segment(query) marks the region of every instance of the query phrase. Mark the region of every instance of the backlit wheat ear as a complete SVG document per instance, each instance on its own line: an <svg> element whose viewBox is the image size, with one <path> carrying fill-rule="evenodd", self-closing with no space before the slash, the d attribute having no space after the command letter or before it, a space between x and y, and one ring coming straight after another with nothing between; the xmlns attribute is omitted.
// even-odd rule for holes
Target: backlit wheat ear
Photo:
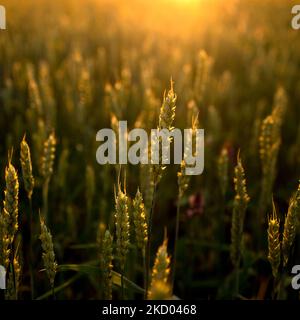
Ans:
<svg viewBox="0 0 300 320"><path fill-rule="evenodd" d="M118 257L121 270L124 271L126 258L128 251L129 247L130 227L129 223L128 202L128 198L125 192L122 191L119 183L117 193L115 197L115 215L116 237L116 245L117 257Z"/></svg>
<svg viewBox="0 0 300 320"><path fill-rule="evenodd" d="M292 247L295 240L296 235L299 222L300 212L300 183L297 191L295 195L291 198L289 206L287 215L285 220L283 236L282 244L283 260L284 266L286 266L288 262Z"/></svg>
<svg viewBox="0 0 300 320"><path fill-rule="evenodd" d="M170 258L167 251L167 240L165 239L163 243L158 249L155 260L154 266L152 272L152 282L158 281L160 280L166 283L168 279L170 272Z"/></svg>
<svg viewBox="0 0 300 320"><path fill-rule="evenodd" d="M223 148L218 159L217 170L218 168L218 175L221 192L223 197L225 197L227 191L228 183L228 168L229 158L227 148Z"/></svg>
<svg viewBox="0 0 300 320"><path fill-rule="evenodd" d="M169 284L159 280L152 283L151 288L151 292L150 290L148 299L151 300L170 300L171 298L171 287Z"/></svg>
<svg viewBox="0 0 300 320"><path fill-rule="evenodd" d="M3 213L0 216L0 265L4 266L7 270L8 264L9 266L10 246L10 238L8 233L8 229L7 222Z"/></svg>
<svg viewBox="0 0 300 320"><path fill-rule="evenodd" d="M280 266L281 258L281 253L280 232L280 222L277 215L275 205L273 201L273 211L272 215L269 219L268 224L268 259L271 265L274 278L277 278L279 266Z"/></svg>
<svg viewBox="0 0 300 320"><path fill-rule="evenodd" d="M3 204L4 208L3 209L3 214L7 217L10 239L10 243L12 243L15 235L18 230L18 212L19 190L19 185L17 172L13 165L9 162L5 172L5 179L6 183L5 196Z"/></svg>
<svg viewBox="0 0 300 320"><path fill-rule="evenodd" d="M172 128L173 122L175 118L176 103L177 97L174 91L173 85L173 81L171 79L171 87L167 94L165 92L164 96L163 103L160 110L159 121L159 129L167 129L171 130Z"/></svg>
<svg viewBox="0 0 300 320"><path fill-rule="evenodd" d="M9 160L8 166L6 168L5 173L6 189L5 187L3 206L3 210L0 216L0 234L1 238L0 249L1 249L0 258L3 266L7 268L9 264L10 249L13 243L16 234L18 230L18 213L19 191L19 187L18 176L16 170Z"/></svg>
<svg viewBox="0 0 300 320"><path fill-rule="evenodd" d="M138 248L142 251L143 255L145 254L146 245L148 240L148 229L146 217L146 213L142 195L138 189L135 197L133 201L133 219L135 227L135 231L137 243Z"/></svg>
<svg viewBox="0 0 300 320"><path fill-rule="evenodd" d="M155 260L152 272L151 284L148 299L156 299L158 294L163 294L165 299L169 298L171 294L171 289L168 284L170 272L170 258L167 251L167 240L165 239L162 245L158 249Z"/></svg>
<svg viewBox="0 0 300 320"><path fill-rule="evenodd" d="M170 131L174 130L173 129L173 122L175 118L176 105L177 97L174 91L173 85L173 81L171 79L171 87L167 94L165 92L164 95L163 102L160 111L158 129L160 130L164 129L168 129ZM159 163L160 164L155 164L151 166L152 173L151 171L151 173L153 184L156 185L158 184L162 177L165 167L162 163L162 158L160 154ZM170 139L169 137L170 141L171 143L171 137ZM152 152L151 154L151 159L152 157Z"/></svg>
<svg viewBox="0 0 300 320"><path fill-rule="evenodd" d="M42 172L42 174L45 180L49 180L53 172L53 166L55 157L56 139L54 133L51 133L48 138L44 143L44 149L41 166Z"/></svg>
<svg viewBox="0 0 300 320"><path fill-rule="evenodd" d="M43 188L43 214L46 220L46 223L48 223L48 195L50 178L51 178L53 172L53 168L55 156L56 140L54 133L51 133L48 138L44 143L44 148L41 166L41 172L44 179Z"/></svg>
<svg viewBox="0 0 300 320"><path fill-rule="evenodd" d="M106 231L103 240L102 244L101 265L102 272L103 276L103 285L104 299L107 300L111 300L112 298L112 275L113 263L112 265L113 257L113 239L109 231L107 229Z"/></svg>
<svg viewBox="0 0 300 320"><path fill-rule="evenodd" d="M236 196L235 194L233 213L232 217L231 236L231 259L234 265L239 265L241 254L242 241L243 227L245 215L248 203L250 199L247 193L245 175L241 160L238 154L238 161L234 171L234 181Z"/></svg>
<svg viewBox="0 0 300 320"><path fill-rule="evenodd" d="M20 161L21 161L22 172L25 189L27 193L29 199L31 199L33 191L34 185L34 178L32 173L32 169L31 156L30 149L26 141L24 135L24 137L21 143Z"/></svg>
<svg viewBox="0 0 300 320"><path fill-rule="evenodd" d="M55 259L55 255L53 247L52 235L51 235L50 231L48 231L47 227L42 217L40 217L40 225L41 229L40 238L43 251L42 256L44 264L45 269L52 289L54 287L54 283L55 277L57 270L57 264Z"/></svg>

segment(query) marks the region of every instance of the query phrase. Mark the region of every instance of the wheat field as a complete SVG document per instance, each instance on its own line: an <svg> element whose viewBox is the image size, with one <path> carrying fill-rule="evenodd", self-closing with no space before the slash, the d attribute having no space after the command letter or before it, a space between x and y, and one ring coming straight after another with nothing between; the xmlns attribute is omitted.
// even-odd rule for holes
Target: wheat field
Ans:
<svg viewBox="0 0 300 320"><path fill-rule="evenodd" d="M293 2L281 0L230 0L226 1L190 0L113 0L2 0L1 4L6 8L7 30L0 30L0 186L1 191L0 236L0 265L6 269L6 290L0 290L0 299L11 300L50 299L203 299L264 300L299 299L299 293L291 287L291 270L294 265L300 264L300 184L300 51L299 32L291 28L291 10ZM190 176L185 174L186 163L165 165L99 165L96 160L97 147L96 134L102 128L116 128L119 120L127 120L129 129L142 128L149 132L154 128L205 129L205 165L202 175Z"/></svg>

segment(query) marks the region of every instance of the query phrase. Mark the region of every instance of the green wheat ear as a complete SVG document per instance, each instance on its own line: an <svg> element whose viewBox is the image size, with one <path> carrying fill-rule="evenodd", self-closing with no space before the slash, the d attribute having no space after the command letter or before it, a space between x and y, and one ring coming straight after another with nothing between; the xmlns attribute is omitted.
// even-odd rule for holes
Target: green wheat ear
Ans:
<svg viewBox="0 0 300 320"><path fill-rule="evenodd" d="M53 246L52 236L45 223L44 219L40 216L40 225L41 229L40 238L43 251L42 256L44 264L45 269L51 286L53 289L54 285L55 277L57 270L57 264L55 259L55 255L54 251Z"/></svg>
<svg viewBox="0 0 300 320"><path fill-rule="evenodd" d="M55 134L51 133L48 138L44 143L44 150L42 159L41 170L43 176L45 180L49 180L52 175L53 171L53 166L55 157L56 141Z"/></svg>
<svg viewBox="0 0 300 320"><path fill-rule="evenodd" d="M278 275L278 270L280 265L281 259L281 253L280 232L280 222L277 214L275 205L273 200L273 212L271 216L268 221L268 259L271 265L272 269L272 273L275 279Z"/></svg>
<svg viewBox="0 0 300 320"><path fill-rule="evenodd" d="M125 266L126 257L129 249L130 227L129 221L128 204L128 198L126 194L126 190L123 192L119 183L117 193L115 196L115 215L116 237L116 246L117 258L118 258L121 270L124 270Z"/></svg>
<svg viewBox="0 0 300 320"><path fill-rule="evenodd" d="M133 201L133 218L137 243L138 248L145 254L146 245L148 240L148 227L147 223L146 212L144 203L143 198L141 193L138 188L136 195Z"/></svg>

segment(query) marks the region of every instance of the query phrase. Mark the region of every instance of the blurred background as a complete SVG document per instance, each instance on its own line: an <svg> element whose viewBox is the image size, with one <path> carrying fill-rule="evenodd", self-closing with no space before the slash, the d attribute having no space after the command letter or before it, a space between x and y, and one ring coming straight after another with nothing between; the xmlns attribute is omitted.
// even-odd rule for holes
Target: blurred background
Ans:
<svg viewBox="0 0 300 320"><path fill-rule="evenodd" d="M79 264L98 259L97 234L106 228L114 229L114 187L118 180L115 166L101 166L96 163L96 150L99 145L95 140L97 130L114 126L117 120L127 120L129 128L140 127L147 129L156 128L164 91L169 89L171 76L178 99L174 126L181 129L191 127L192 115L198 114L200 128L205 128L205 169L201 176L193 177L181 204L177 267L174 294L181 298L214 299L232 298L233 285L233 267L230 260L230 230L234 195L233 170L239 149L245 170L250 201L244 227L244 255L240 278L240 293L243 298L270 299L272 288L271 268L267 259L267 218L271 211L270 194L262 216L264 223L255 225L262 189L262 169L259 140L263 120L271 113L277 96L288 102L281 130L281 140L271 192L281 217L286 213L290 197L296 189L300 173L300 80L300 33L291 28L291 9L294 2L281 0L154 0L150 1L134 0L2 0L1 4L6 7L7 30L0 32L0 180L4 191L4 175L8 152L14 147L13 162L19 169L19 145L25 133L31 149L36 187L33 196L36 235L38 232L38 213L43 204L40 165L45 139L54 129L57 141L54 170L49 187L50 226L58 264ZM159 187L153 225L153 255L163 239L166 227L172 253L178 190L177 183L178 166L170 166L166 169ZM57 293L58 298L71 299L95 299L101 297L95 275L81 271L80 277ZM150 188L147 169L129 165L126 168L127 193L133 198L137 189L141 188L148 209ZM142 287L141 263L133 238L125 276ZM33 262L36 271L38 296L48 290L42 273L38 272L42 267L38 237L34 241L36 257ZM21 188L20 201L21 226L26 225L28 208L25 192ZM29 297L28 272L25 267L19 296L25 299ZM296 298L298 293L290 290L288 274L281 292L284 298ZM70 271L57 274L56 285L65 284L77 271ZM228 168L220 174L220 154L224 148L228 155ZM256 247L255 228L260 228L263 246ZM26 230L21 234L25 257L27 236ZM141 298L140 293L132 291L127 294L131 298ZM294 254L291 264L299 263L300 255ZM299 250L298 235L295 251ZM113 296L119 297L117 289Z"/></svg>

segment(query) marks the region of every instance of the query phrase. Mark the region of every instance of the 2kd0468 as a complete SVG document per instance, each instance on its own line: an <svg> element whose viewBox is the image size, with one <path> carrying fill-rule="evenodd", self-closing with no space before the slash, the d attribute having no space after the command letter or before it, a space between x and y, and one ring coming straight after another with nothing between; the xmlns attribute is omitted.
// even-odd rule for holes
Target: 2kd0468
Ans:
<svg viewBox="0 0 300 320"><path fill-rule="evenodd" d="M197 314L197 309L196 305L167 305L161 304L163 305L147 305L147 310L146 314L149 315L165 315L167 314L172 315L176 314L185 315L193 315Z"/></svg>

